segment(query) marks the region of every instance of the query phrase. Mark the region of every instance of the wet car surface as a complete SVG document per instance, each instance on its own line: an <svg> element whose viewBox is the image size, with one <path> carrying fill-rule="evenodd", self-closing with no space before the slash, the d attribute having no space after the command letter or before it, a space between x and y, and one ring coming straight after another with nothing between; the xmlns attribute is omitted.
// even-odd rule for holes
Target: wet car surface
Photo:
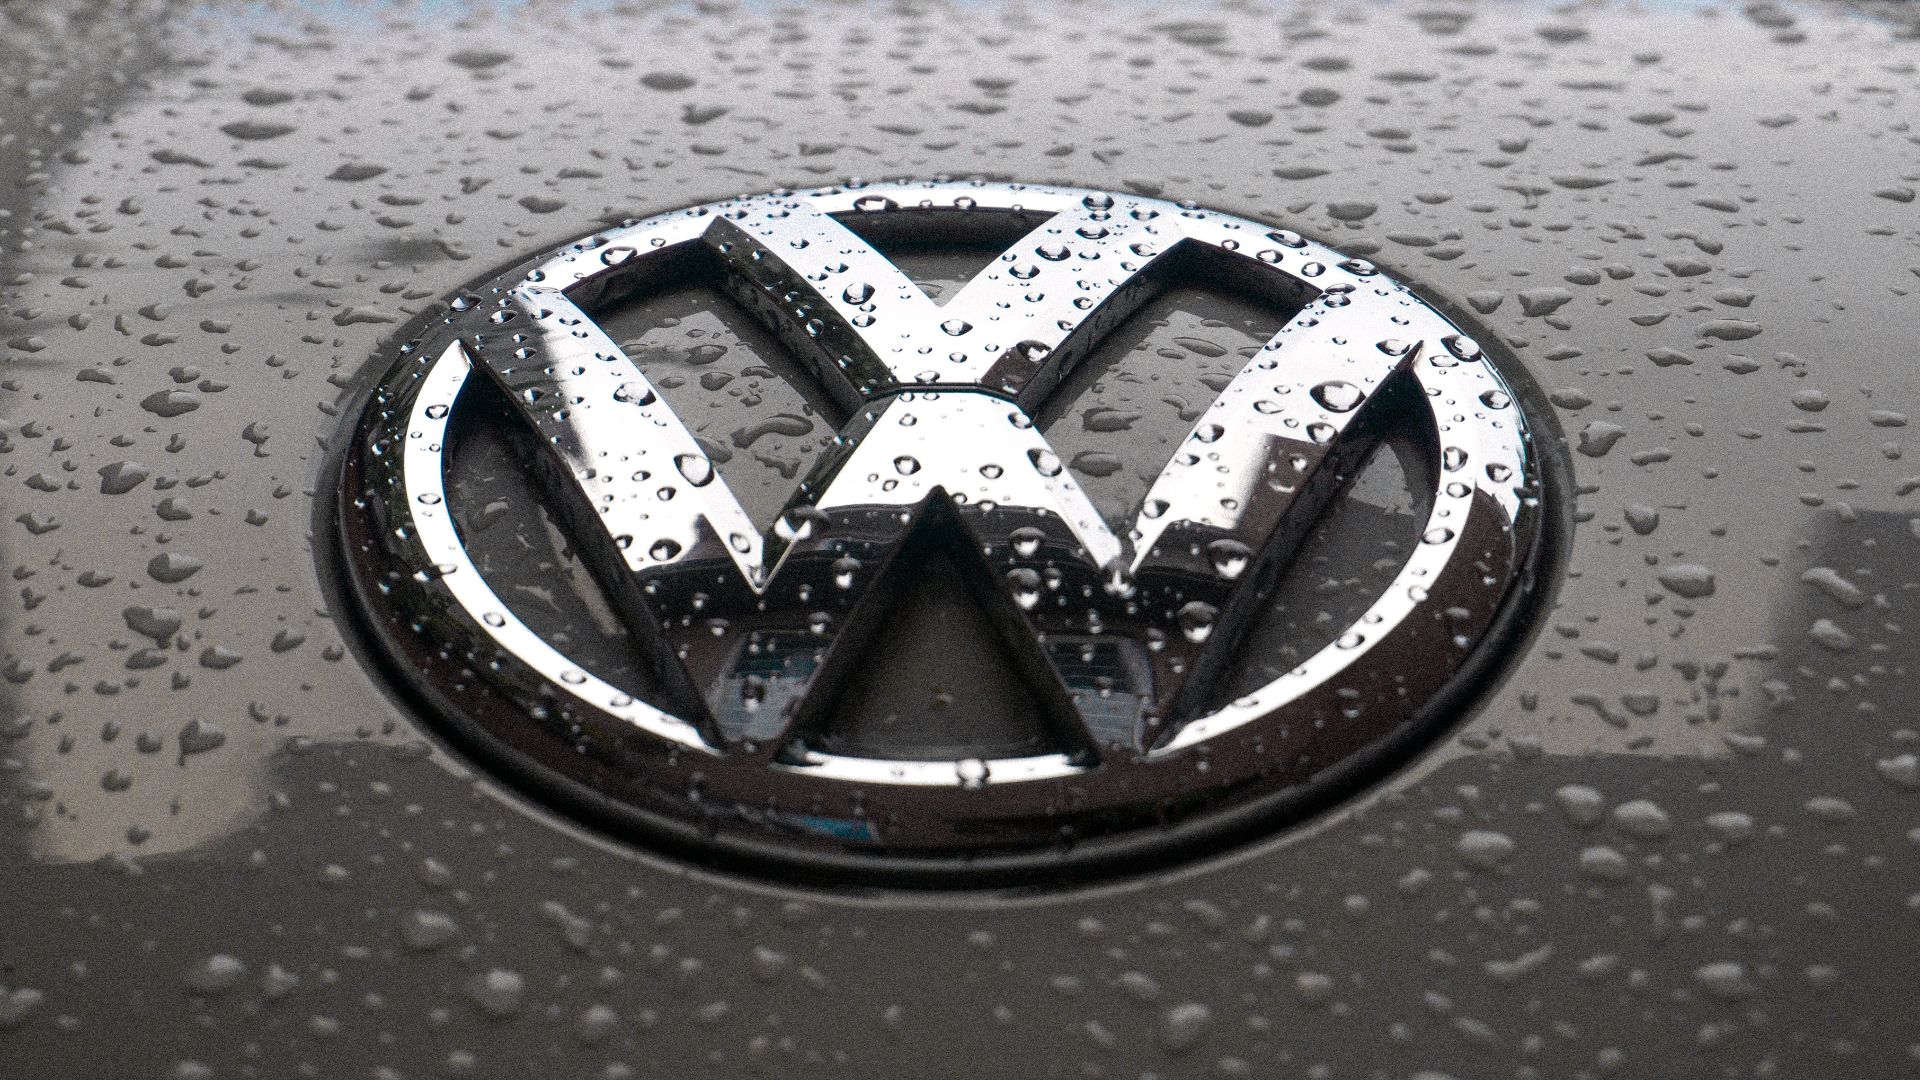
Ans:
<svg viewBox="0 0 1920 1080"><path fill-rule="evenodd" d="M1324 5L219 5L45 3L0 10L0 479L10 591L1 614L0 1054L34 1076L694 1075L1175 1076L1900 1076L1916 1068L1911 944L1920 918L1920 731L1912 698L1920 480L1906 450L1916 400L1913 13L1883 5ZM945 892L804 885L695 864L574 822L475 761L422 714L353 625L323 512L357 393L462 288L599 227L741 192L935 174L1053 182L1184 200L1284 226L1383 267L1498 345L1544 397L1535 418L1563 432L1565 542L1540 612L1454 728L1413 760L1307 823L1151 870L1073 885ZM1236 350L1265 337L1272 312L1170 294L1040 423L1106 514L1125 513ZM713 444L744 501L772 502L829 429L752 326L689 294L628 313L621 339ZM475 446L473 534L550 636L590 637L565 539L536 520L479 520L531 497L503 449ZM1388 465L1305 561L1275 656L1361 605L1413 511ZM972 274L931 257L903 264L934 293ZM969 683L925 689L966 711Z"/></svg>

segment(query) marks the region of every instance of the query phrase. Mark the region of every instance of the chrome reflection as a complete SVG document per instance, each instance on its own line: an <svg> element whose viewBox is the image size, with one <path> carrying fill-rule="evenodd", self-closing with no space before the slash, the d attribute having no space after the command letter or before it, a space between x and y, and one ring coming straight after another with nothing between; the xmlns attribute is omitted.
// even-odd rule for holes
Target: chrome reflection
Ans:
<svg viewBox="0 0 1920 1080"><path fill-rule="evenodd" d="M940 182L773 193L665 215L595 235L469 295L380 384L347 465L343 525L358 586L389 644L464 729L606 798L645 826L777 857L876 855L898 862L1054 852L1305 794L1331 768L1402 738L1473 663L1532 565L1539 528L1538 471L1514 394L1475 343L1437 311L1376 270L1281 229L1161 200L1029 185ZM1197 420L1123 535L1108 527L1030 418L1100 339L1201 255L1209 269L1302 306ZM693 436L593 315L689 256L715 265L733 294L783 338L850 418L770 528L757 528ZM809 743L885 622L898 582L935 549L960 567L1027 677L1057 753L933 762L838 756ZM446 434L477 374L490 381L533 432L580 551L668 688L650 703L585 671L519 622L474 569L445 505ZM1293 671L1220 708L1208 695L1289 554L1383 432L1413 424L1430 433L1432 508L1418 544L1392 584L1358 621ZM861 235L870 222L944 236L996 214L1029 230L945 306L937 306Z"/></svg>

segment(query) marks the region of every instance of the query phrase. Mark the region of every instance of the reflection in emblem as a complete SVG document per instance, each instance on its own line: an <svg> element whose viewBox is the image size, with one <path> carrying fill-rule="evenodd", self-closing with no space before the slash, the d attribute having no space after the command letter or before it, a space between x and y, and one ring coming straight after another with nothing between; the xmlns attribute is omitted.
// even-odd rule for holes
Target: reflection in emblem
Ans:
<svg viewBox="0 0 1920 1080"><path fill-rule="evenodd" d="M453 726L553 794L667 841L794 864L936 876L1129 851L1301 806L1433 721L1507 615L1536 557L1539 473L1513 391L1470 338L1397 282L1283 229L1158 200L1052 187L945 182L774 193L663 215L590 237L467 295L378 384L347 455L341 524L358 593L385 648ZM707 274L774 330L850 418L768 529L756 526L692 434L594 317L624 299L686 272ZM1297 312L1221 391L1143 495L1129 530L1105 522L1031 420L1051 392L1133 310L1171 282L1204 279ZM935 557L958 570L1025 676L1051 747L1035 755L924 761L831 754L816 738L910 578ZM538 464L568 514L568 534L660 679L648 698L598 677L522 624L469 559L447 504L449 428L478 395L494 394L539 441ZM1418 543L1392 583L1352 626L1294 670L1234 701L1217 701L1215 687L1288 556L1385 431L1421 432L1433 500ZM930 299L867 239L881 231L938 240L984 224L1025 234L943 306Z"/></svg>

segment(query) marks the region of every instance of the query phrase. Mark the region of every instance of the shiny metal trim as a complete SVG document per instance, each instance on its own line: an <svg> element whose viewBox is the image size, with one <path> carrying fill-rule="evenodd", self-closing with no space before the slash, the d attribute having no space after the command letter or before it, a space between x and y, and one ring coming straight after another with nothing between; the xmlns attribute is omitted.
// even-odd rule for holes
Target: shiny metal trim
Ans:
<svg viewBox="0 0 1920 1080"><path fill-rule="evenodd" d="M481 725L516 743L540 727L577 751L574 760L547 747L548 765L579 783L722 840L733 831L839 855L952 858L1057 850L1233 809L1277 790L1295 789L1410 724L1462 669L1527 573L1539 531L1538 466L1511 388L1456 325L1370 265L1261 223L1149 198L1015 184L932 182L773 193L667 214L603 232L504 276L456 309L385 378L363 418L345 528L353 567L376 617L407 626L426 655L455 653ZM995 581L1009 641L1027 643L1064 751L1016 759L927 762L839 757L806 745L809 699L848 667L880 611L869 595L902 545L929 527L977 552ZM1309 301L1225 388L1151 487L1128 536L1109 529L1028 418L1075 365L1161 283L1180 249L1196 245ZM770 530L760 532L655 389L589 314L669 254L698 248L718 259L730 291L782 335L853 418ZM446 424L476 371L490 377L540 436L552 466L592 518L575 524L598 576L624 599L678 697L664 708L641 702L558 653L512 616L469 561L443 502ZM1208 710L1204 696L1280 566L1374 440L1411 409L1426 409L1435 488L1422 542L1363 618L1297 668L1242 699ZM1032 228L948 304L937 306L857 232L863 216L916 215L936 232L984 215L1012 215ZM1081 706L1113 689L1069 685L1054 650L1112 643L1147 674L1134 716L1093 726ZM771 676L740 677L742 658L799 639ZM714 698L715 687L751 687L759 713Z"/></svg>

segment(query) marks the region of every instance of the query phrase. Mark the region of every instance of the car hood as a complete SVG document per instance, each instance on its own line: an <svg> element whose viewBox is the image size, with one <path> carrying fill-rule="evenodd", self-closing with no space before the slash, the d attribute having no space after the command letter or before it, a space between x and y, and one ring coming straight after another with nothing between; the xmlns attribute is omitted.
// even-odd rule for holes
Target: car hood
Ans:
<svg viewBox="0 0 1920 1080"><path fill-rule="evenodd" d="M1896 1075L1916 1053L1909 941L1920 896L1915 643L1920 469L1906 453L1916 404L1915 15L1889 5L1152 5L1039 1L1020 4L37 4L0 10L0 506L12 591L0 604L0 1052L39 1075L500 1075L713 1076L1420 1075ZM1533 635L1513 645L1502 681L1430 751L1351 801L1270 839L1169 870L1069 889L954 893L801 888L686 866L564 820L463 758L377 677L350 628L316 516L357 378L464 284L605 224L737 193L863 177L990 176L1162 194L1289 226L1384 267L1479 325L1545 393L1564 436L1566 547Z"/></svg>

